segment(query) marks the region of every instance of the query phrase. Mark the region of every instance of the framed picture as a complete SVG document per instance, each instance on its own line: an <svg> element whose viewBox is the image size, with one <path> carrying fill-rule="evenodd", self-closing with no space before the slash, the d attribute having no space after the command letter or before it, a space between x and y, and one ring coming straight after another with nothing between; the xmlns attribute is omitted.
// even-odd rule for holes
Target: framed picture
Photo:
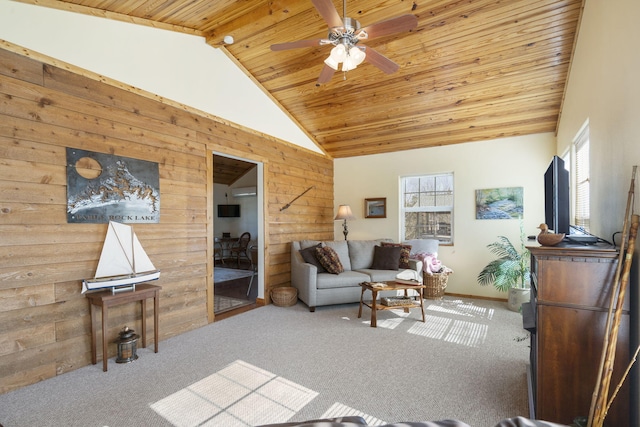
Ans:
<svg viewBox="0 0 640 427"><path fill-rule="evenodd" d="M365 218L386 218L386 198L366 198L365 201Z"/></svg>
<svg viewBox="0 0 640 427"><path fill-rule="evenodd" d="M523 214L523 187L511 187L507 188L497 188L476 190L476 219L513 219L522 218Z"/></svg>

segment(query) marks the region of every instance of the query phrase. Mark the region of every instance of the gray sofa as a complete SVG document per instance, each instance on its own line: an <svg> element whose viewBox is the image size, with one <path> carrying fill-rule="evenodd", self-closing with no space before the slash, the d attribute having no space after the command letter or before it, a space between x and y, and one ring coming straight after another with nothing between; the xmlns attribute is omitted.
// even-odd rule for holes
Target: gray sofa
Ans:
<svg viewBox="0 0 640 427"><path fill-rule="evenodd" d="M400 270L389 270L371 269L374 258L374 248L384 242L392 243L392 239L378 239L374 240L342 240L321 242L313 240L293 241L291 245L291 283L298 291L298 298L308 306L311 312L318 306L359 302L361 294L360 282L369 281L375 282L394 280ZM305 261L300 251L309 248L316 247L319 243L333 248L338 256L344 268L344 272L337 274L333 274L326 272L318 272L318 267ZM422 262L414 260L409 260L410 268L420 272L422 268ZM437 252L437 241L430 241L432 249L434 244ZM379 296L385 296L385 292L380 292Z"/></svg>

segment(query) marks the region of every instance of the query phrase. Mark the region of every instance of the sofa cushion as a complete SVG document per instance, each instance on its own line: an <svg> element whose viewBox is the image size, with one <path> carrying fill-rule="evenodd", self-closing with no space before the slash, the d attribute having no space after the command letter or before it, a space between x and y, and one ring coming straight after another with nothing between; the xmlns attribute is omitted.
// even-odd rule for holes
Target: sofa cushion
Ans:
<svg viewBox="0 0 640 427"><path fill-rule="evenodd" d="M370 276L363 272L351 271L345 271L337 275L326 273L317 274L317 279L316 286L318 290L323 290L343 288L354 288L358 290L354 293L356 296L352 302L359 302L360 290L359 284L363 282L370 281Z"/></svg>
<svg viewBox="0 0 640 427"><path fill-rule="evenodd" d="M361 268L370 268L373 261L373 247L377 245L376 240L350 240L346 243L349 247L349 259L351 262L351 270L357 270Z"/></svg>
<svg viewBox="0 0 640 427"><path fill-rule="evenodd" d="M356 270L370 268L373 262L374 247L379 244L382 240L348 240L348 247L349 255L351 266L351 270Z"/></svg>
<svg viewBox="0 0 640 427"><path fill-rule="evenodd" d="M321 247L321 243L316 244L318 245L308 247L299 251L304 261L317 267L317 273L321 273L326 271L325 269L319 261L316 255L316 248Z"/></svg>
<svg viewBox="0 0 640 427"><path fill-rule="evenodd" d="M401 248L400 254L399 267L401 269L406 269L411 268L409 261L412 246L407 244L392 243L386 242L382 242L381 245L384 246L396 246Z"/></svg>
<svg viewBox="0 0 640 427"><path fill-rule="evenodd" d="M350 262L348 244L347 246L347 241L343 240L336 241L324 241L322 245L331 247L335 251L339 258L342 264L345 271L353 269Z"/></svg>
<svg viewBox="0 0 640 427"><path fill-rule="evenodd" d="M373 262L370 269L379 270L398 270L399 265L400 261L400 253L402 249L400 246L374 246L374 255Z"/></svg>
<svg viewBox="0 0 640 427"><path fill-rule="evenodd" d="M315 248L317 259L327 272L333 274L339 274L344 272L344 268L342 264L338 255L334 249L329 246L320 246Z"/></svg>
<svg viewBox="0 0 640 427"><path fill-rule="evenodd" d="M439 241L436 239L415 239L402 242L405 244L412 245L411 254L412 255L423 252L437 255L439 245Z"/></svg>
<svg viewBox="0 0 640 427"><path fill-rule="evenodd" d="M375 282L395 281L395 279L398 273L398 270L385 270L363 269L357 271L368 275L369 277L368 281Z"/></svg>

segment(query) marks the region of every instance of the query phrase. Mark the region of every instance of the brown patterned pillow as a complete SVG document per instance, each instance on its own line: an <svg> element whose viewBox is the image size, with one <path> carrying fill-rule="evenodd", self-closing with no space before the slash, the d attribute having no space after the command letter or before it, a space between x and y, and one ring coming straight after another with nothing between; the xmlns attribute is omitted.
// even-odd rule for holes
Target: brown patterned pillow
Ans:
<svg viewBox="0 0 640 427"><path fill-rule="evenodd" d="M317 273L321 273L326 271L322 265L321 265L316 256L316 249L322 246L320 242L317 245L306 248L299 251L304 261L313 265L317 267Z"/></svg>
<svg viewBox="0 0 640 427"><path fill-rule="evenodd" d="M316 258L328 273L335 274L339 274L344 272L344 268L337 254L334 249L328 246L325 246L316 248Z"/></svg>
<svg viewBox="0 0 640 427"><path fill-rule="evenodd" d="M381 245L384 246L388 246L401 247L399 266L399 268L403 269L407 269L411 268L409 261L411 251L412 247L411 245L407 245L396 243L382 242Z"/></svg>

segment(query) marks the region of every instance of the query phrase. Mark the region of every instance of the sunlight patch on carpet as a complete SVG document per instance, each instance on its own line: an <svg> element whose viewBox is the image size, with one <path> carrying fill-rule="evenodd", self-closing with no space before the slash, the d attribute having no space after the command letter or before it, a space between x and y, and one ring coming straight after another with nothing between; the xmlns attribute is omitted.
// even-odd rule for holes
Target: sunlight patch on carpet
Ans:
<svg viewBox="0 0 640 427"><path fill-rule="evenodd" d="M401 318L393 318L391 319L378 319L377 322L377 327L380 328L390 329L394 329L399 325L402 323L403 319ZM370 324L372 322L368 321L364 323Z"/></svg>
<svg viewBox="0 0 640 427"><path fill-rule="evenodd" d="M478 347L484 343L486 339L488 329L488 325L479 324L471 322L461 321L455 321L451 329L445 338L445 341L472 347Z"/></svg>
<svg viewBox="0 0 640 427"><path fill-rule="evenodd" d="M443 339L452 321L451 319L441 317L426 315L425 318L425 323L417 322L407 331L410 333L426 337L440 340Z"/></svg>
<svg viewBox="0 0 640 427"><path fill-rule="evenodd" d="M416 322L407 332L428 338L441 340L470 347L479 347L486 341L488 330L488 326L483 324L428 315L425 323L420 322Z"/></svg>
<svg viewBox="0 0 640 427"><path fill-rule="evenodd" d="M319 419L334 418L352 416L360 416L366 420L368 426L378 426L383 425L388 423L365 413L340 403L336 401Z"/></svg>
<svg viewBox="0 0 640 427"><path fill-rule="evenodd" d="M495 310L492 308L481 307L458 300L444 300L437 304L430 304L425 310L471 317L480 317L489 319L493 318Z"/></svg>
<svg viewBox="0 0 640 427"><path fill-rule="evenodd" d="M152 409L173 425L182 427L201 426L217 426L242 427L287 421L297 412L314 399L318 393L248 363L238 360L221 370L151 405Z"/></svg>

